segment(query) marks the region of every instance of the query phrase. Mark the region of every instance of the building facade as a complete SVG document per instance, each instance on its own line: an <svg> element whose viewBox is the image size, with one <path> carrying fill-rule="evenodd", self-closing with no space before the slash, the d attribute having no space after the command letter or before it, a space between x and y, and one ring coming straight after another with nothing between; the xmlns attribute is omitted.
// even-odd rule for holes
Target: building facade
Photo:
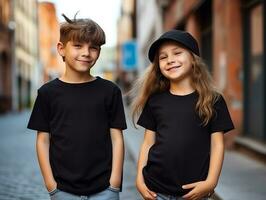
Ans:
<svg viewBox="0 0 266 200"><path fill-rule="evenodd" d="M163 8L166 6L168 2L163 1L145 0L147 1L139 0L137 2L137 37L139 56L139 62L138 71L140 72L144 70L149 64L147 57L149 47L152 41L156 39L163 31Z"/></svg>
<svg viewBox="0 0 266 200"><path fill-rule="evenodd" d="M11 110L12 106L12 87L11 83L12 71L12 59L13 53L12 48L12 44L14 32L14 23L12 20L12 2L8 0L0 0L0 113L3 113L8 111Z"/></svg>
<svg viewBox="0 0 266 200"><path fill-rule="evenodd" d="M46 82L62 75L64 72L65 67L61 57L58 53L56 47L59 40L60 35L59 30L60 29L58 20L56 15L55 4L48 2L38 2L38 13L39 35L39 41L40 49L39 47L40 62L42 73L43 74L42 81Z"/></svg>
<svg viewBox="0 0 266 200"><path fill-rule="evenodd" d="M266 144L266 100L265 61L266 57L265 52L266 47L265 36L266 34L265 1L259 0L236 0L232 1L216 0L162 0L152 1L155 5L144 8L149 1L138 0L139 10L147 18L140 17L138 24L140 46L140 53L147 57L147 51L143 50L150 45L152 37L148 28L144 29L144 21L149 19L152 24L147 27L153 27L158 26L158 20L150 20L154 18L161 18L162 23L161 28L161 32L173 29L187 30L199 41L202 57L208 65L218 89L223 93L226 100L235 125L236 129L226 136L226 143L227 147L231 147L237 144L251 146L255 143L260 150L265 153ZM157 7L148 15L145 9L151 9L151 7ZM151 30L159 30L160 28L154 28Z"/></svg>
<svg viewBox="0 0 266 200"><path fill-rule="evenodd" d="M121 88L124 93L128 92L131 86L131 83L135 80L136 76L137 66L137 55L136 36L137 38L136 19L137 14L136 11L136 0L122 0L121 5L121 15L118 21L117 36L118 36L117 41L117 68L116 72L117 76L116 80L118 84L120 84ZM129 98L127 102L129 104Z"/></svg>
<svg viewBox="0 0 266 200"><path fill-rule="evenodd" d="M12 80L12 86L13 84L12 93L12 104L13 110L22 110L31 106L34 97L40 80L41 72L38 60L39 58L38 43L38 29L37 0L13 0L13 3L15 28L14 61L14 66L15 64Z"/></svg>

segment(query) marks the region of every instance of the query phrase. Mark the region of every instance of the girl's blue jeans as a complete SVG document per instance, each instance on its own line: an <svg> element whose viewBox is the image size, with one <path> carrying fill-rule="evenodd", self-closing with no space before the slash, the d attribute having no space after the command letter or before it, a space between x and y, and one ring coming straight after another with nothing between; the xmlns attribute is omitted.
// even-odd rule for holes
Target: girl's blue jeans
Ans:
<svg viewBox="0 0 266 200"><path fill-rule="evenodd" d="M157 197L156 200L185 200L181 197L177 197L169 195L165 195L163 194L157 193ZM208 200L208 198L203 198L200 200Z"/></svg>
<svg viewBox="0 0 266 200"><path fill-rule="evenodd" d="M108 188L98 193L92 195L86 196L82 196L76 195L62 191L58 189L53 190L55 191L49 192L49 193L51 200L119 200L119 193L120 189L118 188L114 188L109 186Z"/></svg>

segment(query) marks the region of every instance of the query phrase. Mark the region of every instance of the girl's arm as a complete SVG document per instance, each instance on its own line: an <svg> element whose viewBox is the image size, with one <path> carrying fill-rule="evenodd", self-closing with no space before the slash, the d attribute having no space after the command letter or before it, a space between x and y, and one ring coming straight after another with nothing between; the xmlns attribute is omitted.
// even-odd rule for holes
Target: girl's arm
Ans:
<svg viewBox="0 0 266 200"><path fill-rule="evenodd" d="M50 192L57 188L57 184L53 176L53 175L50 163L49 158L50 136L49 133L45 132L38 132L37 137L36 144L36 148L38 160L43 178L47 189Z"/></svg>
<svg viewBox="0 0 266 200"><path fill-rule="evenodd" d="M211 135L211 148L210 163L208 175L206 182L207 180L213 187L213 191L216 186L217 186L223 163L224 157L224 134L221 132L216 132Z"/></svg>
<svg viewBox="0 0 266 200"><path fill-rule="evenodd" d="M199 199L211 193L212 193L218 182L219 177L221 172L224 156L224 134L221 132L216 132L212 134L211 135L211 147L210 162L208 175L206 180L194 183L188 184L183 186L184 189L192 189L189 193L183 196L183 198L190 200L194 200Z"/></svg>
<svg viewBox="0 0 266 200"><path fill-rule="evenodd" d="M155 142L155 135L156 133L150 130L148 130L146 129L144 136L144 140L141 147L139 157L138 163L137 172L136 184L137 188L145 200L155 200L156 198L156 193L148 189L146 185L145 184L142 172L143 168L145 167L147 163L148 155L149 150L151 147Z"/></svg>
<svg viewBox="0 0 266 200"><path fill-rule="evenodd" d="M122 176L123 165L124 157L124 144L122 132L120 129L111 128L110 131L111 135L112 147L112 170L110 180L110 184L111 186L116 188L120 188L121 184Z"/></svg>

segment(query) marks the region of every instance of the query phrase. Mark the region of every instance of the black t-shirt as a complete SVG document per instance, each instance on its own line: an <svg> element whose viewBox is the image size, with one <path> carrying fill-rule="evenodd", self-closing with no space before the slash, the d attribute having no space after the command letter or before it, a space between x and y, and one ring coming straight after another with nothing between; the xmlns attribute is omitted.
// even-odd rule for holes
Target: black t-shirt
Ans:
<svg viewBox="0 0 266 200"><path fill-rule="evenodd" d="M50 147L49 152L52 171L57 184L58 189L75 194L82 195L88 195L99 192L108 187L112 168L112 148L110 132L110 128L126 129L126 124L124 111L120 89L113 83L97 76L97 79L90 82L73 84L64 82L58 79L56 79L42 86L38 91L38 95L27 127L34 130L42 131L50 133Z"/></svg>
<svg viewBox="0 0 266 200"><path fill-rule="evenodd" d="M214 132L221 131L226 132L234 128L234 127L224 100L221 96L214 106L216 113L208 125L204 126L195 110L195 108L198 98L197 92L182 96L174 95L168 91L166 92L158 93L151 96L148 100L137 123L145 128L156 132L155 144L149 149L147 165L143 169L143 174L146 185L153 191L166 194L178 196L184 195L187 191L182 189L182 185L207 179L210 157L210 135Z"/></svg>

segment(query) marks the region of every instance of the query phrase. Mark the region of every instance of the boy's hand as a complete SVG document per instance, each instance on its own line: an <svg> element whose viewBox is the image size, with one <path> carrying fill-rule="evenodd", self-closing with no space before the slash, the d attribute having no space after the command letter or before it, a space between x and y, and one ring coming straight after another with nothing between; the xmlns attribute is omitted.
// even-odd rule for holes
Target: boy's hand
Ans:
<svg viewBox="0 0 266 200"><path fill-rule="evenodd" d="M145 183L138 181L136 182L136 186L138 190L142 196L145 200L156 200L157 194L154 192L148 189L146 185L145 184Z"/></svg>
<svg viewBox="0 0 266 200"><path fill-rule="evenodd" d="M47 191L50 192L56 189L57 187L57 183L54 181L51 182L46 184Z"/></svg>
<svg viewBox="0 0 266 200"><path fill-rule="evenodd" d="M197 182L185 185L182 186L183 189L191 189L191 191L187 193L187 194L182 197L183 198L187 200L200 200L201 198L209 196L210 192L212 194L214 190L214 185L207 181L199 181L201 182Z"/></svg>
<svg viewBox="0 0 266 200"><path fill-rule="evenodd" d="M111 186L115 188L120 188L121 183L120 179L117 179L116 177L116 179L112 177L111 177L109 181L110 185Z"/></svg>

